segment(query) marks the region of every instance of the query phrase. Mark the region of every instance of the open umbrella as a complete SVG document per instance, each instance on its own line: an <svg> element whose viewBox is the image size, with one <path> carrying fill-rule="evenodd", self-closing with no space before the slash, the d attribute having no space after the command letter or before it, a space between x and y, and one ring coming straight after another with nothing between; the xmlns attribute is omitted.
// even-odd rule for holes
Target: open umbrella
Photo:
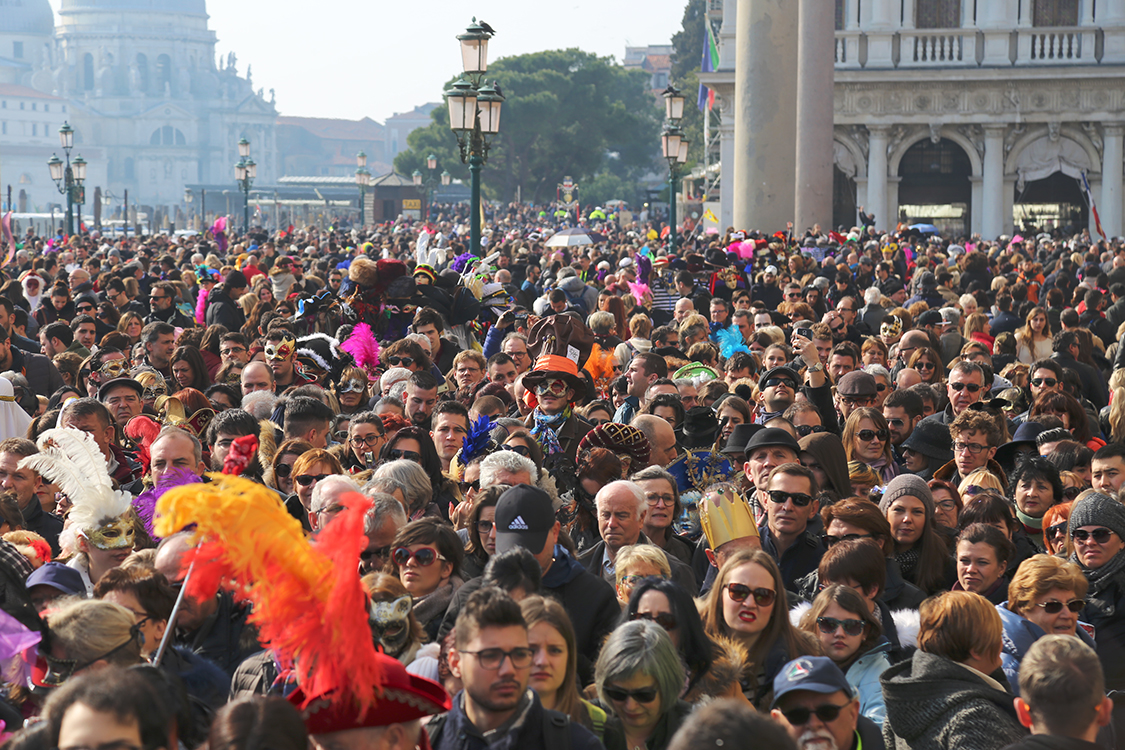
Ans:
<svg viewBox="0 0 1125 750"><path fill-rule="evenodd" d="M933 224L915 224L908 227L909 229L918 231L922 233L939 234L940 230Z"/></svg>
<svg viewBox="0 0 1125 750"><path fill-rule="evenodd" d="M579 227L565 229L552 236L545 244L546 247L567 247L588 245L606 241L606 237L598 233Z"/></svg>

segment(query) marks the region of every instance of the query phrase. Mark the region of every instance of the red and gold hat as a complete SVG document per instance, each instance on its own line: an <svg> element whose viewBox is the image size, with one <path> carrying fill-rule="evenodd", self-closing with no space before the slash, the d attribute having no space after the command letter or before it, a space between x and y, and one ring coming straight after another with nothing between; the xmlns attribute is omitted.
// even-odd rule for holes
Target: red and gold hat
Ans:
<svg viewBox="0 0 1125 750"><path fill-rule="evenodd" d="M333 700L335 693L309 699L299 688L287 698L297 708L308 702L302 712L308 733L318 735L361 728L385 726L396 723L403 723L424 717L449 711L451 707L450 697L441 685L425 678L408 673L403 665L396 659L379 652L378 657L381 664L383 682L374 706L362 713L352 700Z"/></svg>
<svg viewBox="0 0 1125 750"><path fill-rule="evenodd" d="M651 448L648 438L642 431L635 427L614 422L610 422L598 426L588 432L581 440L578 447L578 455L591 448L599 447L608 449L620 458L629 459L632 470L638 470L648 465Z"/></svg>

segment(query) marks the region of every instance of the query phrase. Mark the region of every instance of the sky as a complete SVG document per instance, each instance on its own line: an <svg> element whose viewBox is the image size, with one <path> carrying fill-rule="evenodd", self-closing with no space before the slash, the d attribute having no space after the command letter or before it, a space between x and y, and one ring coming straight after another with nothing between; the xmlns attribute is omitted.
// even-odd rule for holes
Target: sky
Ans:
<svg viewBox="0 0 1125 750"><path fill-rule="evenodd" d="M240 75L250 63L255 88L274 89L280 114L357 119L366 116L381 122L391 115L440 99L444 84L462 68L457 37L475 17L488 23L498 32L489 45L489 59L538 51L574 47L622 61L625 47L667 43L680 27L686 0L475 0L467 3L450 0L411 1L387 0L276 0L266 3L243 0L208 0L209 26L217 35L217 59L225 60L228 52L235 51ZM49 0L57 13L61 0Z"/></svg>

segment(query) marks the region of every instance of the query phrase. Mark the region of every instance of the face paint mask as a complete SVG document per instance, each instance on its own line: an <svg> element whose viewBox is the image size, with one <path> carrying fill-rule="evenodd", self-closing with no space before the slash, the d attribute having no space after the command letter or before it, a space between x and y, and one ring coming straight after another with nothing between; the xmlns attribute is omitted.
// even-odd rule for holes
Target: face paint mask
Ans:
<svg viewBox="0 0 1125 750"><path fill-rule="evenodd" d="M296 348L296 340L287 338L277 342L271 341L267 342L264 351L265 356L268 361L282 361L289 360L294 355Z"/></svg>
<svg viewBox="0 0 1125 750"><path fill-rule="evenodd" d="M92 546L102 551L129 549L133 547L135 534L132 522L126 514L115 519L111 522L103 524L88 532L82 532Z"/></svg>
<svg viewBox="0 0 1125 750"><path fill-rule="evenodd" d="M395 658L404 651L410 638L409 615L412 608L412 598L408 595L389 602L372 602L369 607L369 623L375 642L383 647L385 653Z"/></svg>

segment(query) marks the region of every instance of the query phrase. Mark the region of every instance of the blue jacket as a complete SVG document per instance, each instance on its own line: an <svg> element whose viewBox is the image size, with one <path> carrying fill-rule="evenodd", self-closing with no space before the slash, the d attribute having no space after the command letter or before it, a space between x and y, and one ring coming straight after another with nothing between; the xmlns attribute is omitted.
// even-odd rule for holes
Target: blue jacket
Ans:
<svg viewBox="0 0 1125 750"><path fill-rule="evenodd" d="M859 698L861 714L881 727L885 719L886 714L880 676L891 664L888 654L891 648L889 642L883 639L880 643L863 655L850 666L846 674L847 679Z"/></svg>
<svg viewBox="0 0 1125 750"><path fill-rule="evenodd" d="M1001 657L1003 670L1015 696L1019 696L1019 670L1022 659L1033 643L1046 634L1040 626L1025 618L1010 611L1007 607L1007 600L995 606L1001 618L1003 628ZM1082 642L1096 650L1095 642L1082 626L1076 628L1076 634Z"/></svg>
<svg viewBox="0 0 1125 750"><path fill-rule="evenodd" d="M528 689L525 694L531 702L521 720L517 720L508 730L505 736L488 741L479 729L473 725L464 712L464 691L460 692L453 698L452 707L446 716L444 724L437 736L430 738L433 750L524 750L545 750L546 744L544 738L545 722L549 721L534 690ZM569 722L571 750L602 750L602 744L588 729L574 722Z"/></svg>

